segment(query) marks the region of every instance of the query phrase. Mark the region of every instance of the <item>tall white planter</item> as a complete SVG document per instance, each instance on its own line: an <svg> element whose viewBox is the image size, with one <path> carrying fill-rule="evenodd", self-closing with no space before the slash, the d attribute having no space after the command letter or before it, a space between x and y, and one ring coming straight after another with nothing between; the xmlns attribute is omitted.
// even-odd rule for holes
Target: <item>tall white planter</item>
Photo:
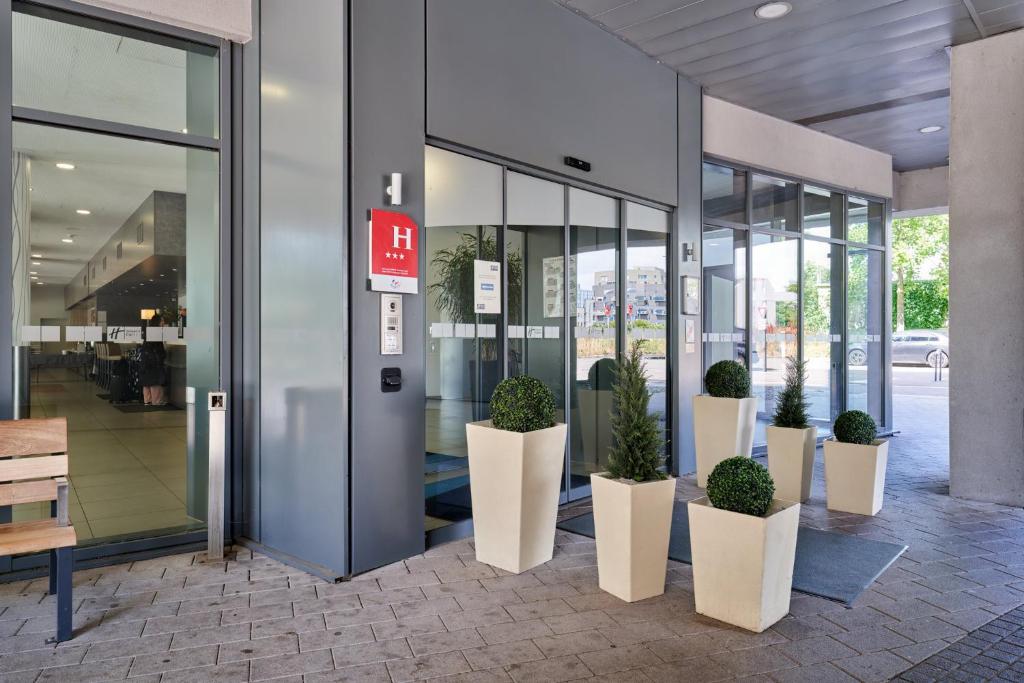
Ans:
<svg viewBox="0 0 1024 683"><path fill-rule="evenodd" d="M799 516L800 503L775 499L765 518L714 508L704 496L688 503L694 590L697 613L755 632L762 632L786 615L789 611Z"/></svg>
<svg viewBox="0 0 1024 683"><path fill-rule="evenodd" d="M878 439L868 445L843 443L831 439L824 441L824 456L827 502L827 509L871 516L875 515L882 508L887 463L888 441Z"/></svg>
<svg viewBox="0 0 1024 683"><path fill-rule="evenodd" d="M601 474L591 474L591 480L600 588L627 602L637 601L664 593L675 486L675 478L641 483L619 479L611 479Z"/></svg>
<svg viewBox="0 0 1024 683"><path fill-rule="evenodd" d="M703 395L693 397L694 429L696 457L697 485L705 489L708 476L717 464L723 460L737 456L750 457L756 420L757 399L752 397L740 399L714 397Z"/></svg>
<svg viewBox="0 0 1024 683"><path fill-rule="evenodd" d="M580 425L584 456L593 458L587 465L596 469L607 455L612 443L612 437L611 418L613 406L613 392L608 390L579 389L577 394L580 420Z"/></svg>
<svg viewBox="0 0 1024 683"><path fill-rule="evenodd" d="M466 424L470 471L474 534L477 560L514 573L520 573L550 560L553 554L555 528L566 441L566 424L557 424L551 428L523 433L494 429L489 420Z"/></svg>
<svg viewBox="0 0 1024 683"><path fill-rule="evenodd" d="M791 501L804 502L809 499L812 479L816 444L817 429L813 426L801 429L767 426L767 444L768 468L775 485L775 495L778 499Z"/></svg>

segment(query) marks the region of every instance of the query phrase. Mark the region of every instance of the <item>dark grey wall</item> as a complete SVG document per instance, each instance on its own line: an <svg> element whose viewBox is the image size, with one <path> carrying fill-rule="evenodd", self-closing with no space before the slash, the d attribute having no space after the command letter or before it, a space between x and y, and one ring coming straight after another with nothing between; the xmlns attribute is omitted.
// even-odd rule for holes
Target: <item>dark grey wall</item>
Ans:
<svg viewBox="0 0 1024 683"><path fill-rule="evenodd" d="M352 432L351 567L354 574L422 552L424 546L425 356L425 307L422 289L418 295L403 295L405 354L400 356L380 356L379 321L380 294L367 290L368 266L367 212L372 208L384 208L385 175L394 172L403 173L404 202L396 210L406 213L422 227L424 218L424 4L407 0L351 0L352 79L351 86L351 170L350 271L352 331L351 340L351 408ZM404 382L399 393L381 393L380 370L384 367L401 367ZM425 271L422 231L420 273Z"/></svg>
<svg viewBox="0 0 1024 683"><path fill-rule="evenodd" d="M673 392L675 408L673 434L677 442L676 473L690 473L695 471L695 448L693 438L692 396L702 393L701 315L685 316L681 314L681 276L691 276L701 281L702 183L702 97L700 87L682 77L678 77L677 90L678 122L678 207L675 214L674 254L676 266L672 292L673 317L677 322L677 329L672 330L677 359L673 363ZM686 319L693 319L695 328L694 353L686 353L684 333ZM681 256L684 243L693 249L695 255L684 263Z"/></svg>
<svg viewBox="0 0 1024 683"><path fill-rule="evenodd" d="M306 0L300 13L291 0L261 0L260 16L261 99L260 104L260 266L259 413L261 446L258 451L259 489L259 509L258 542L321 568L322 573L341 575L347 572L348 444L347 421L345 271L343 260L345 217L346 30L344 4L333 0Z"/></svg>
<svg viewBox="0 0 1024 683"><path fill-rule="evenodd" d="M568 10L547 0L427 0L427 134L670 205L677 203L676 161L670 145L676 134L676 74ZM583 158L594 166L589 174L563 165L565 155Z"/></svg>

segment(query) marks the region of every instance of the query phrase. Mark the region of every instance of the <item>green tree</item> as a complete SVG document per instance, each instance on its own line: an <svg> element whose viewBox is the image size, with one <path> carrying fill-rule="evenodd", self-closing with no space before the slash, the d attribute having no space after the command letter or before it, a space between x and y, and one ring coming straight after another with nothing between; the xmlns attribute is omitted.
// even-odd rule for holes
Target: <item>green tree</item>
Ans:
<svg viewBox="0 0 1024 683"><path fill-rule="evenodd" d="M948 302L949 223L947 214L896 219L892 223L892 265L895 288L895 325L897 332L908 328L906 311L907 283L915 279L931 279L937 282L939 295ZM927 273L920 272L926 261L938 259L938 263Z"/></svg>
<svg viewBox="0 0 1024 683"><path fill-rule="evenodd" d="M613 409L611 419L613 434L613 444L608 461L608 473L615 478L629 479L640 482L664 479L666 475L659 470L662 459L663 443L658 423L658 415L649 413L649 395L645 365L642 354L643 340L636 340L619 362L615 375L613 389Z"/></svg>

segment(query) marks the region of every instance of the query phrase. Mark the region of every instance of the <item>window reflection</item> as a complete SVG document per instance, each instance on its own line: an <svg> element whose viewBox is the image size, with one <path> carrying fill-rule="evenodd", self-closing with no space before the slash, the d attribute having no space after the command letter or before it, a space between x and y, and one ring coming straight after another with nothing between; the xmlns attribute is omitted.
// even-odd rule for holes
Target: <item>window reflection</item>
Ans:
<svg viewBox="0 0 1024 683"><path fill-rule="evenodd" d="M798 230L798 207L797 203L798 185L774 178L755 174L752 178L752 216L753 226L757 228L784 230Z"/></svg>
<svg viewBox="0 0 1024 683"><path fill-rule="evenodd" d="M702 184L703 200L703 211L705 219L715 219L736 223L746 223L746 172L710 163L704 163Z"/></svg>
<svg viewBox="0 0 1024 683"><path fill-rule="evenodd" d="M746 231L704 226L702 254L703 270L703 303L702 307L705 368L721 360L734 360L746 364L745 332L746 328L746 253L747 235Z"/></svg>

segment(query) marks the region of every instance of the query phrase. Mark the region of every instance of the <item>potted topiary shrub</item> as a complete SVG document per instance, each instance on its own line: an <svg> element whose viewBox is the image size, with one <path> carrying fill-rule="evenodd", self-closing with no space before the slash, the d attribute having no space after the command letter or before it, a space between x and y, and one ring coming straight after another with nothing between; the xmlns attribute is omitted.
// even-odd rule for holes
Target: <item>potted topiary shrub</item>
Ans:
<svg viewBox="0 0 1024 683"><path fill-rule="evenodd" d="M828 509L872 516L882 508L888 450L888 441L876 439L877 431L876 424L871 416L861 411L852 410L840 414L833 424L833 438L825 441L824 452L827 504Z"/></svg>
<svg viewBox="0 0 1024 683"><path fill-rule="evenodd" d="M607 472L591 474L591 481L600 588L626 601L632 602L659 595L664 592L675 485L675 480L661 471L663 444L656 414L649 414L649 395L640 341L633 344L618 366L613 391L612 434L613 445L609 454Z"/></svg>
<svg viewBox="0 0 1024 683"><path fill-rule="evenodd" d="M789 610L799 517L800 502L777 500L771 475L763 466L748 457L738 456L720 462L708 477L707 496L688 503L695 603L697 613L755 632L763 631L785 616Z"/></svg>
<svg viewBox="0 0 1024 683"><path fill-rule="evenodd" d="M776 496L781 499L802 502L809 500L815 452L817 431L815 427L808 424L807 402L804 393L804 385L806 378L806 362L791 358L787 362L784 388L777 400L772 425L767 427L767 442L768 468L776 487Z"/></svg>
<svg viewBox="0 0 1024 683"><path fill-rule="evenodd" d="M696 456L697 484L704 489L709 474L720 461L739 455L750 456L756 422L757 400L750 397L750 380L748 370L741 364L730 359L714 363L706 372L704 382L708 395L698 395L693 397L694 431Z"/></svg>
<svg viewBox="0 0 1024 683"><path fill-rule="evenodd" d="M584 457L592 458L591 466L598 466L612 445L611 423L609 417L612 412L612 402L614 375L616 368L616 361L611 358L601 358L590 367L586 386L578 386L577 393L578 408Z"/></svg>
<svg viewBox="0 0 1024 683"><path fill-rule="evenodd" d="M555 402L551 391L538 379L526 375L504 379L495 389L490 402L491 419L466 424L475 543L477 560L514 573L519 573L550 560L553 554L555 527L566 441L566 425L555 421Z"/></svg>

